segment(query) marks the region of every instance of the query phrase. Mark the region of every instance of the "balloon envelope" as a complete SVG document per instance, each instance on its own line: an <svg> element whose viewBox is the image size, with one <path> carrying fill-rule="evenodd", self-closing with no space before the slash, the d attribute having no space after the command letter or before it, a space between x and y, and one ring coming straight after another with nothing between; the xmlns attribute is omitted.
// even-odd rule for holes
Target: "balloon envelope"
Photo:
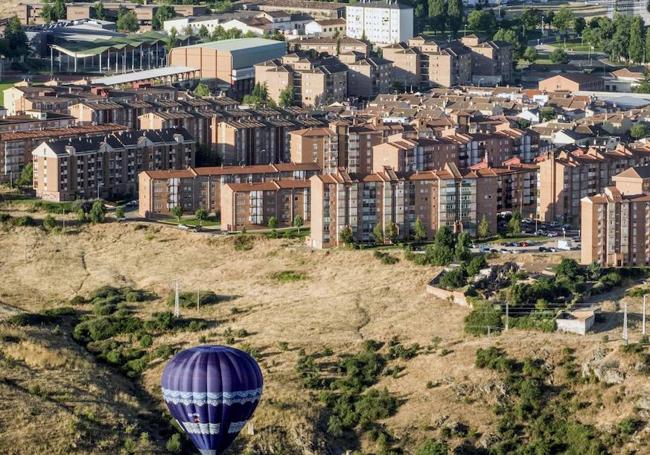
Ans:
<svg viewBox="0 0 650 455"><path fill-rule="evenodd" d="M170 412L202 455L215 455L223 453L236 437L252 415L259 402L263 387L263 377L257 362L248 354L238 349L222 346L198 346L180 352L169 361L163 372L161 383L164 400Z"/></svg>

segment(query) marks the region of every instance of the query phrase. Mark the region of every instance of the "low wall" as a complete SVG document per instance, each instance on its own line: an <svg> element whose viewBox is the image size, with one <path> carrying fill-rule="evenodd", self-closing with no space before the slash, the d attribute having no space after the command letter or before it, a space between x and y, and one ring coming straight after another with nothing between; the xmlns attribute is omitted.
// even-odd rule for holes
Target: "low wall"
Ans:
<svg viewBox="0 0 650 455"><path fill-rule="evenodd" d="M427 286L426 292L440 299L449 301L453 303L462 306L469 307L471 306L467 300L463 292L457 291L450 291L442 288L436 287L436 285L440 276L448 270L443 270L434 276Z"/></svg>

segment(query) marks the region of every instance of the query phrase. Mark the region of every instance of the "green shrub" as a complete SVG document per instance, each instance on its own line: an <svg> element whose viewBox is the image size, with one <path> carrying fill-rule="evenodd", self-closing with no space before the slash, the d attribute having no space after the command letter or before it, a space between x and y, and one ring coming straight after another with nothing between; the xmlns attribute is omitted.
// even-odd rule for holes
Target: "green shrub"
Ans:
<svg viewBox="0 0 650 455"><path fill-rule="evenodd" d="M416 450L414 455L447 455L449 451L447 444L441 441L435 440L427 440L418 446Z"/></svg>
<svg viewBox="0 0 650 455"><path fill-rule="evenodd" d="M393 256L386 252L374 251L373 256L378 259L382 262L382 264L388 265L392 265L398 263L399 261L398 257Z"/></svg>
<svg viewBox="0 0 650 455"><path fill-rule="evenodd" d="M484 303L477 303L469 314L464 319L464 329L466 333L477 335L487 335L489 326L491 331L497 330L502 327L501 315L501 311L498 307L486 302Z"/></svg>
<svg viewBox="0 0 650 455"><path fill-rule="evenodd" d="M441 288L450 290L454 290L462 287L466 285L467 281L467 274L464 267L458 267L451 270L444 272L439 281L438 284Z"/></svg>
<svg viewBox="0 0 650 455"><path fill-rule="evenodd" d="M488 263L485 254L480 254L473 257L467 265L466 269L467 275L471 277L477 275L481 269L488 267Z"/></svg>
<svg viewBox="0 0 650 455"><path fill-rule="evenodd" d="M125 297L126 302L143 302L147 301L154 300L159 297L155 293L144 290L136 289L131 289L126 292Z"/></svg>
<svg viewBox="0 0 650 455"><path fill-rule="evenodd" d="M270 274L270 278L275 281L282 283L297 281L299 281L307 279L307 274L303 272L299 272L291 270L284 270L286 271L275 272Z"/></svg>
<svg viewBox="0 0 650 455"><path fill-rule="evenodd" d="M27 226L32 226L35 224L33 218L30 216L22 216L14 218L12 222L14 226L18 226L22 227Z"/></svg>
<svg viewBox="0 0 650 455"><path fill-rule="evenodd" d="M146 348L151 347L153 343L153 339L150 334L145 334L140 338L139 342L141 347Z"/></svg>
<svg viewBox="0 0 650 455"><path fill-rule="evenodd" d="M248 251L253 249L254 243L253 239L250 235L240 234L235 237L233 243L234 247L236 251Z"/></svg>
<svg viewBox="0 0 650 455"><path fill-rule="evenodd" d="M165 447L168 452L176 454L181 453L182 449L181 435L178 433L174 433L167 441Z"/></svg>
<svg viewBox="0 0 650 455"><path fill-rule="evenodd" d="M9 214L0 212L0 223L3 223L7 222L11 220L11 216Z"/></svg>
<svg viewBox="0 0 650 455"><path fill-rule="evenodd" d="M477 350L475 364L477 368L486 368L495 370L501 372L511 372L514 368L514 362L506 356L504 352L500 349L493 346L485 349L480 348Z"/></svg>
<svg viewBox="0 0 650 455"><path fill-rule="evenodd" d="M24 326L60 323L65 317L76 317L78 314L75 309L68 307L61 307L59 308L45 310L38 313L22 313L11 316L8 320L9 323L16 326Z"/></svg>

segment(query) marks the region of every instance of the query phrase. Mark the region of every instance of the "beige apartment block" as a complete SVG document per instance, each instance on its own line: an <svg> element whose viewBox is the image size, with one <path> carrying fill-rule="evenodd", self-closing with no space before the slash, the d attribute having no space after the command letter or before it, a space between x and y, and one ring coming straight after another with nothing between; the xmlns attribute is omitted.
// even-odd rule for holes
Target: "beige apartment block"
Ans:
<svg viewBox="0 0 650 455"><path fill-rule="evenodd" d="M321 172L320 167L315 163L279 163L268 165L200 167L177 170L162 170L144 171L139 174L139 212L142 217L168 216L172 207L181 206L185 213L192 213L201 208L211 213L221 214L221 188L228 183L259 183L274 180L307 180L312 176Z"/></svg>
<svg viewBox="0 0 650 455"><path fill-rule="evenodd" d="M509 42L485 40L480 38L475 35L469 35L461 38L461 42L472 51L472 80L480 85L507 83L511 82L513 69L512 45Z"/></svg>
<svg viewBox="0 0 650 455"><path fill-rule="evenodd" d="M339 150L338 139L338 135L329 128L322 127L320 128L310 128L293 131L289 133L291 148L291 161L295 163L317 163L324 173L332 173L341 165L338 154Z"/></svg>
<svg viewBox="0 0 650 455"><path fill-rule="evenodd" d="M277 59L270 60L255 65L255 80L259 83L266 84L270 98L279 103L279 94L289 87L293 87L294 101L306 107L319 106L345 100L347 96L347 67L334 57L323 55L315 57L305 51L299 51Z"/></svg>
<svg viewBox="0 0 650 455"><path fill-rule="evenodd" d="M34 188L38 197L48 200L61 201L130 195L137 194L138 172L147 169L181 169L194 165L196 145L194 140L185 129L167 129L161 130L126 132L96 137L80 137L44 142L33 150Z"/></svg>
<svg viewBox="0 0 650 455"><path fill-rule="evenodd" d="M291 227L296 216L301 216L307 225L310 219L310 182L306 180L273 180L268 182L252 183L226 183L221 190L221 231L238 231L243 229L266 228L270 219L275 216L279 227Z"/></svg>
<svg viewBox="0 0 650 455"><path fill-rule="evenodd" d="M605 267L638 266L646 266L650 265L650 199L650 166L630 168L614 177L615 185L605 188L604 192L581 199L581 263L586 264L597 263Z"/></svg>
<svg viewBox="0 0 650 455"><path fill-rule="evenodd" d="M580 202L583 198L601 193L605 188L613 183L612 178L626 169L633 166L645 166L650 164L650 149L647 145L631 148L621 144L611 151L600 151L594 148L585 149L579 148L569 151L550 152L539 163L538 186L539 190L538 203L538 219L549 222L556 221L571 224L577 226L580 222Z"/></svg>
<svg viewBox="0 0 650 455"><path fill-rule="evenodd" d="M441 170L398 174L388 167L378 172L359 178L352 177L342 169L332 174L312 176L311 181L311 233L309 241L313 248L324 248L341 245L341 232L347 228L351 230L356 242L373 242L373 231L378 224L385 233L388 225L395 224L399 233L399 238L407 238L412 235L416 221L421 219L430 239L441 226L448 226L457 231L463 230L475 235L478 224L484 215L488 220L492 232L496 232L497 194L498 181L496 173L485 173L477 171L462 172L451 162Z"/></svg>
<svg viewBox="0 0 650 455"><path fill-rule="evenodd" d="M364 57L369 57L371 46L364 41L344 36L339 38L307 38L291 41L290 45L293 51L307 51L312 50L318 53L326 53L333 56L337 56L341 54L359 54Z"/></svg>

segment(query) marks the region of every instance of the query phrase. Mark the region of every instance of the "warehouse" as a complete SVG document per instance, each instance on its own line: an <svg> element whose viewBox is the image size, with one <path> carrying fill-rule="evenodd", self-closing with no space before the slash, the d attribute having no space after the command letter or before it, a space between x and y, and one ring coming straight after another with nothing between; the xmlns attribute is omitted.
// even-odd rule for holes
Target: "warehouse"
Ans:
<svg viewBox="0 0 650 455"><path fill-rule="evenodd" d="M221 89L229 92L231 96L238 97L250 93L254 84L254 65L270 59L279 58L286 54L286 46L285 42L259 38L243 38L196 44L189 46L175 48L170 51L169 65L197 68L202 79L216 80L216 85Z"/></svg>

